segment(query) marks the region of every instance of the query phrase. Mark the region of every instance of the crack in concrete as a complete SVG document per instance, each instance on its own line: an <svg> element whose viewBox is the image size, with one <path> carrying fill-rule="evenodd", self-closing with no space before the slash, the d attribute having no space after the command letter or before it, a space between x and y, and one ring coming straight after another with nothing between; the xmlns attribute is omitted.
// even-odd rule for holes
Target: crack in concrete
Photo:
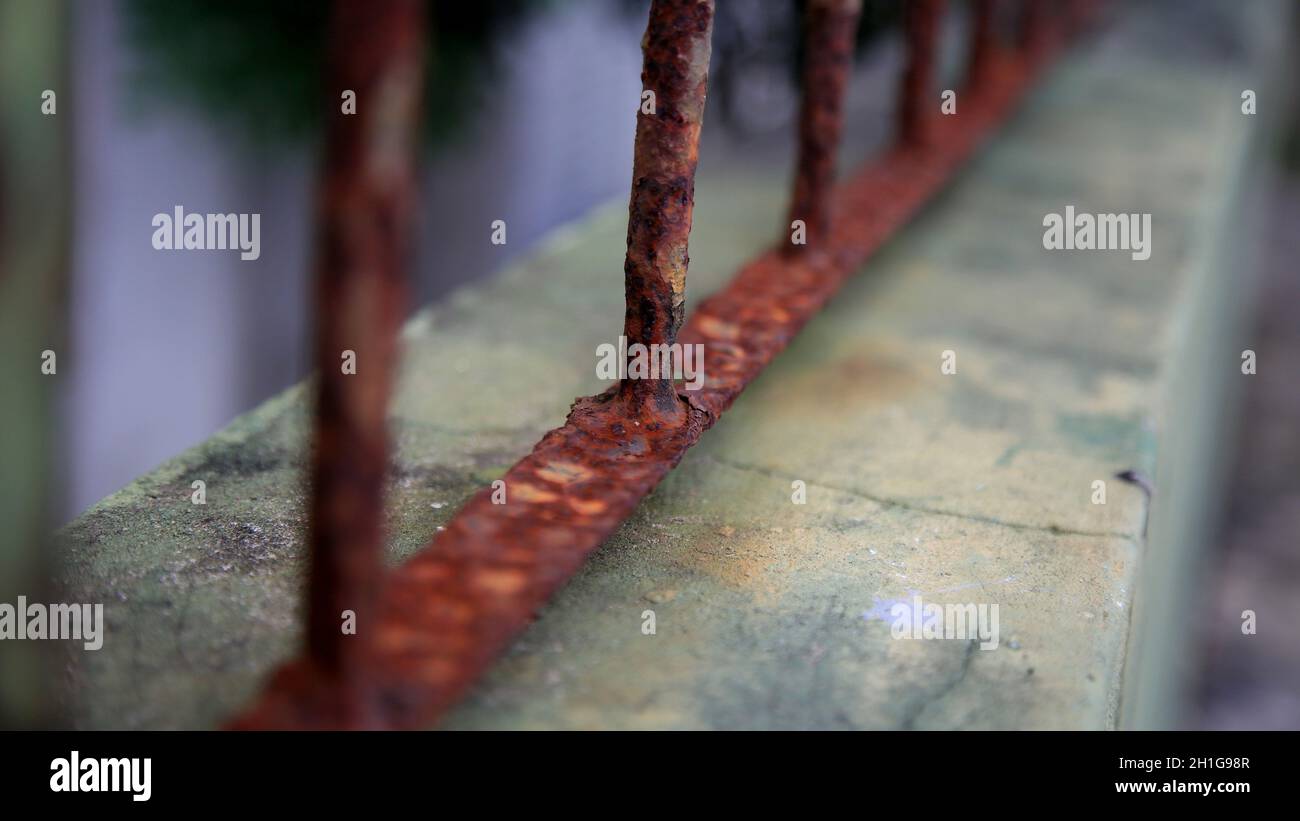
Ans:
<svg viewBox="0 0 1300 821"><path fill-rule="evenodd" d="M888 507L893 507L915 512L956 518L1020 530L1042 532L1057 535L1072 535L1096 538L1114 538L1137 542L1138 535L1120 531L1093 531L1068 528L1054 524L1043 525L1003 520L995 517L928 507L904 501L881 496L857 489L807 480L762 466L744 464L710 455L709 459L728 467L765 476L789 481L800 480L811 486L848 494Z"/></svg>
<svg viewBox="0 0 1300 821"><path fill-rule="evenodd" d="M966 642L966 646L960 666L955 676L930 697L916 700L909 710L900 725L900 729L907 730L915 729L915 723L928 706L937 703L948 695L964 680L970 668L978 642L975 638Z"/></svg>

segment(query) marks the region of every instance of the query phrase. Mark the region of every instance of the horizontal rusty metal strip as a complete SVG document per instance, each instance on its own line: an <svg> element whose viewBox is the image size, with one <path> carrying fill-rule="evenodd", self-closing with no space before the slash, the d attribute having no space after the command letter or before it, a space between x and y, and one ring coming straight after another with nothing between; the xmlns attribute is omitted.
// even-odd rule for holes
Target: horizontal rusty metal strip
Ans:
<svg viewBox="0 0 1300 821"><path fill-rule="evenodd" d="M679 394L690 407L685 423L670 428L649 416L629 416L616 387L601 395L577 399L565 424L547 435L505 475L509 504L493 504L489 488L473 496L430 545L384 577L367 674L365 721L357 722L355 706L304 657L282 667L257 702L228 726L235 728L321 729L351 726L428 728L462 696L594 550L603 543L743 390L848 278L935 194L1011 111L1046 55L1001 51L985 55L979 85L962 92L957 113L931 122L927 142L895 146L836 188L830 239L813 253L789 255L776 248L751 261L721 290L702 302L681 330L680 342L705 344L705 385L698 391Z"/></svg>

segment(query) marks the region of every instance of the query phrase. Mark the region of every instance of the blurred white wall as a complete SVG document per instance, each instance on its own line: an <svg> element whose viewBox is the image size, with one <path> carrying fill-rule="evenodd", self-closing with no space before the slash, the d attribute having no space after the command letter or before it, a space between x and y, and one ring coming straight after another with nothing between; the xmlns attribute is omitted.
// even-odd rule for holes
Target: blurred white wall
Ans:
<svg viewBox="0 0 1300 821"><path fill-rule="evenodd" d="M71 108L74 137L76 199L70 305L71 350L58 361L69 377L62 399L59 516L64 521L176 453L205 439L230 420L305 375L313 154L305 149L271 156L243 145L217 125L187 112L133 115L125 110L128 61L116 2L75 4ZM552 228L627 190L639 88L641 21L625 16L621 4L588 0L539 14L504 45L502 73L466 137L428 161L416 264L415 307L458 285L496 270ZM151 244L153 215L180 205L188 212L261 213L261 258L250 262L229 251L156 251ZM490 245L490 223L497 218L508 221L509 245Z"/></svg>

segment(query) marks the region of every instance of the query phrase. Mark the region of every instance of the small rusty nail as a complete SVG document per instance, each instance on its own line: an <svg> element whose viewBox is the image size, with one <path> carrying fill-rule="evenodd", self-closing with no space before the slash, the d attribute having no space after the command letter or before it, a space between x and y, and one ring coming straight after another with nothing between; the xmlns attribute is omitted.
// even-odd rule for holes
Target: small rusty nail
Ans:
<svg viewBox="0 0 1300 821"><path fill-rule="evenodd" d="M803 244L796 244L792 239L784 246L789 254L824 246L831 222L831 193L834 187L836 155L843 127L843 103L852 64L855 36L862 0L808 0L803 19L804 54L801 106L799 117L796 172L788 222L792 228L796 221L804 223Z"/></svg>

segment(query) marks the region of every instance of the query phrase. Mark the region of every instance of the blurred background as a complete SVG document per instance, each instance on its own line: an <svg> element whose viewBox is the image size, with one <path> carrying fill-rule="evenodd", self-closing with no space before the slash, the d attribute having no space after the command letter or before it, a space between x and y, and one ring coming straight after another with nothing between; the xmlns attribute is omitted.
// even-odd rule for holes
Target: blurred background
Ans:
<svg viewBox="0 0 1300 821"><path fill-rule="evenodd" d="M3 329L6 358L23 332L59 353L59 394L47 397L5 368L5 403L18 421L4 428L5 511L16 521L60 524L306 375L313 193L320 135L319 108L327 3L136 0L44 4L36 0L0 0L5 128L0 135L0 240L53 231L63 252L39 261L0 253L5 269L40 271L30 280L8 276ZM646 7L644 0L482 0L431 3L434 40L412 310L499 269L555 229L601 204L627 197ZM1197 629L1202 657L1191 727L1300 729L1300 437L1300 327L1294 319L1300 300L1300 191L1296 107L1291 100L1266 184L1268 242L1261 255L1263 285L1252 336L1262 367L1249 384L1232 447L1234 466L1206 593L1216 613ZM791 162L798 62L798 0L719 0L702 163ZM899 59L899 2L866 0L848 116L855 138L840 160L853 164L880 144ZM150 219L182 203L188 212L260 213L262 256L251 262L227 252L159 253L150 246ZM1262 631L1252 642L1232 641L1247 606L1290 615L1290 629ZM1185 25L1209 27L1234 0L1197 0L1178 4ZM58 88L58 125L15 121L45 88ZM19 187L11 164L42 157L39 189ZM945 37L962 38L966 5L956 1ZM508 224L508 244L489 243L492 221ZM63 47L42 51L50 26ZM9 563L3 572L41 574ZM36 463L48 465L48 475L30 474Z"/></svg>

